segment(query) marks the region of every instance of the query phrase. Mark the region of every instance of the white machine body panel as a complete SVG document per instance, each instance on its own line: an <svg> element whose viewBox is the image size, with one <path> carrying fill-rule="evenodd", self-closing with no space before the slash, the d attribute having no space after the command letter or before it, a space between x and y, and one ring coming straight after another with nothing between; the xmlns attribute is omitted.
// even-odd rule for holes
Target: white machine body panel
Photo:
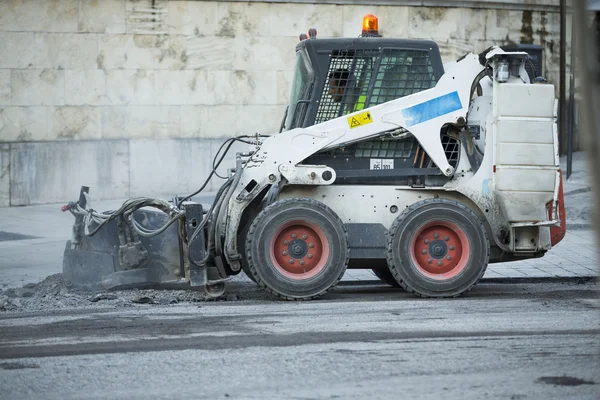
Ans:
<svg viewBox="0 0 600 400"><path fill-rule="evenodd" d="M494 95L495 99L494 132L495 141L494 158L494 186L509 223L538 223L549 220L544 204L552 202L555 197L558 170L557 141L555 136L554 93L554 85L536 84L529 85L495 82Z"/></svg>
<svg viewBox="0 0 600 400"><path fill-rule="evenodd" d="M389 226L395 217L388 208L394 205L400 209L421 199L436 195L461 200L487 220L493 242L504 251L531 251L550 248L549 226L557 225L558 213L548 216L546 206L552 202L556 211L559 182L558 146L554 86L546 84L530 84L523 62L507 81L500 82L491 75L482 75L484 71L495 70L501 57L525 57L526 53L506 53L496 47L485 56L491 68L481 65L478 55L470 54L453 64L433 88L305 128L297 128L268 137L247 160L236 181L227 209L227 221L221 221L226 227L226 245L228 261L237 254L236 243L240 218L246 207L265 187L274 186L281 189L279 194L284 197L301 193L330 205L345 222L376 221ZM300 163L312 154L387 134L399 128L411 133L448 181L443 187L428 188L359 186L353 187L334 185L335 173L319 176L326 168L314 166L298 167ZM470 129L475 123L479 124L479 139L461 141L461 156L455 170L448 162L440 137L441 128L447 124ZM475 79L481 76L482 96L472 101ZM478 152L479 161L473 163L473 152ZM351 122L356 116L362 122L354 126Z"/></svg>

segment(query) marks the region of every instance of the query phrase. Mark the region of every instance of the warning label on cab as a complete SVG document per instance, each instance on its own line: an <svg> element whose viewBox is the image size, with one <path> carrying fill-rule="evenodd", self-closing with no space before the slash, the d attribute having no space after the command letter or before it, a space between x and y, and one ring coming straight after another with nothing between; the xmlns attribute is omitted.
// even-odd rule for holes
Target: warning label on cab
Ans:
<svg viewBox="0 0 600 400"><path fill-rule="evenodd" d="M347 118L350 128L356 128L373 122L372 116L370 112L367 111L362 113L351 116Z"/></svg>

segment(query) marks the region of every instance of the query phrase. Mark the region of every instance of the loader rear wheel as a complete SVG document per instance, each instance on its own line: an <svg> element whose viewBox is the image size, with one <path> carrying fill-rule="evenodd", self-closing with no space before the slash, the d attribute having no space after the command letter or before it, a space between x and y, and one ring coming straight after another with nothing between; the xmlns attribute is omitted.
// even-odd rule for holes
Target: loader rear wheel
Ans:
<svg viewBox="0 0 600 400"><path fill-rule="evenodd" d="M341 220L330 208L315 200L302 198L293 198L278 201L270 205L257 215L248 232L246 246L248 265L251 273L259 285L279 297L289 300L303 300L316 298L330 290L340 281L346 269L349 253L345 228Z"/></svg>
<svg viewBox="0 0 600 400"><path fill-rule="evenodd" d="M454 201L443 199L428 199L408 207L394 222L388 233L387 257L390 270L400 285L410 292L422 297L456 297L472 289L485 273L489 258L489 242L483 225L473 211L464 205Z"/></svg>

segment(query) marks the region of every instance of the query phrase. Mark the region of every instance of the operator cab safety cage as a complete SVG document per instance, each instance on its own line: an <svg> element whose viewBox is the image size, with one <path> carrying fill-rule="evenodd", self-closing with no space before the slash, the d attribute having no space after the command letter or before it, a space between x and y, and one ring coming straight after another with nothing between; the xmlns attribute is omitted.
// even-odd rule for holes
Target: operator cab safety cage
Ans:
<svg viewBox="0 0 600 400"><path fill-rule="evenodd" d="M434 87L444 71L437 44L432 41L424 40L353 38L331 38L326 39L304 40L296 46L296 67L288 110L282 129L287 130L315 125L346 114L383 103ZM343 92L342 98L336 98L329 93L332 88Z"/></svg>
<svg viewBox="0 0 600 400"><path fill-rule="evenodd" d="M377 105L435 87L444 70L438 46L435 42L427 40L388 39L378 35L376 20L365 18L362 37L317 39L314 30L310 40L302 37L296 48L296 67L288 109L282 125L282 131L315 125ZM353 184L379 184L388 183L418 186L442 186L447 180L411 135L403 131L374 139L365 140L348 146L317 153L304 161L308 164L328 165L337 170L336 183ZM441 138L449 163L454 167L458 164L459 142L442 131Z"/></svg>

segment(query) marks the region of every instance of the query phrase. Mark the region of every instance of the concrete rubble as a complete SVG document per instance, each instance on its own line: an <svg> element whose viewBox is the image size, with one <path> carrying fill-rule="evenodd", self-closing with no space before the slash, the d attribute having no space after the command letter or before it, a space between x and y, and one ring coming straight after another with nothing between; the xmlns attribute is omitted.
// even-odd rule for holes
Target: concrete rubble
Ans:
<svg viewBox="0 0 600 400"><path fill-rule="evenodd" d="M153 305L165 305L185 303L190 304L210 301L214 302L269 299L268 295L260 290L243 275L237 280L241 285L234 284L234 293L230 291L215 299L209 299L200 290L152 289L131 289L97 293L68 290L64 285L61 273L49 276L38 284L29 284L22 288L0 289L0 312L13 312L54 310L79 308L86 309L134 307Z"/></svg>

